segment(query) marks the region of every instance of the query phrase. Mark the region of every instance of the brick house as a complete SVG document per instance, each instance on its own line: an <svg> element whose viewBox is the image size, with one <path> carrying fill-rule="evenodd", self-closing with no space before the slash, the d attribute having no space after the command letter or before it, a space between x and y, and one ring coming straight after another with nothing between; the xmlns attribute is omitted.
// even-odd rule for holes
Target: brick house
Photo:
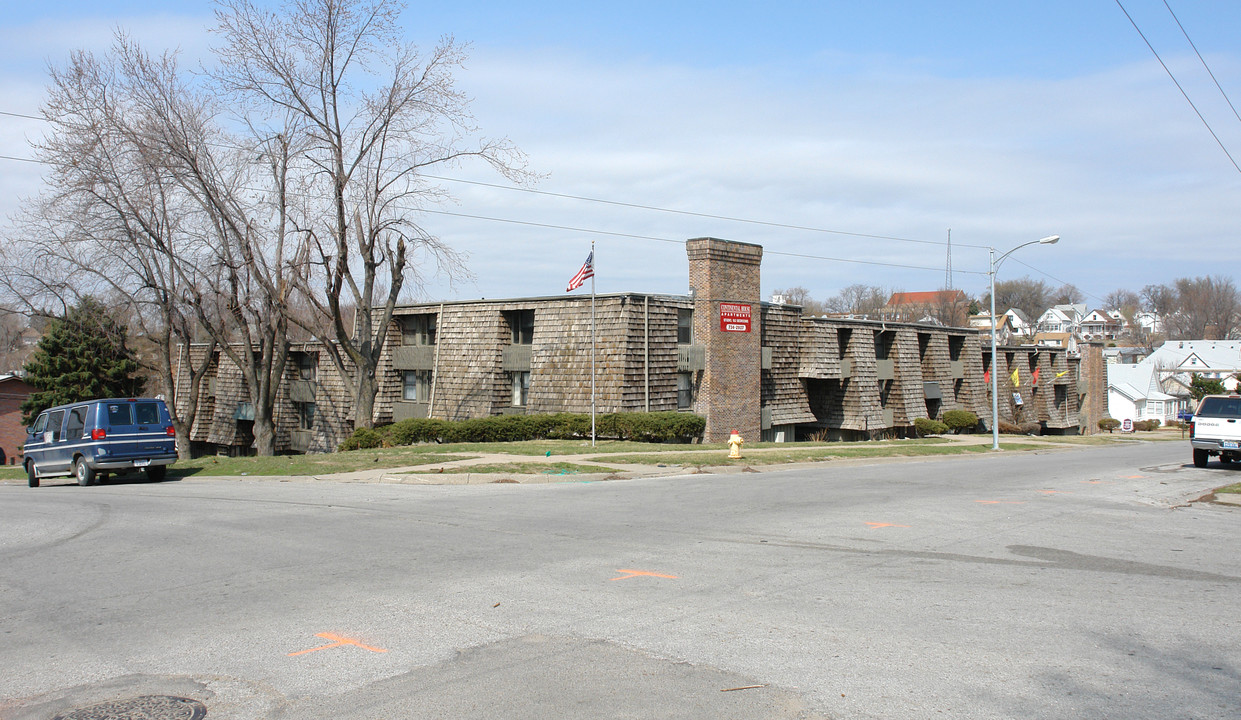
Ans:
<svg viewBox="0 0 1241 720"><path fill-rule="evenodd" d="M718 443L736 429L744 438L793 441L811 436L854 439L911 435L914 420L960 408L990 418L989 347L977 330L965 327L804 316L800 307L760 301L761 246L709 238L687 240L690 295L618 293L595 296L595 379L597 412L691 411L706 417L705 440ZM425 417L454 420L519 413L591 411L591 297L580 295L412 304L397 308L382 357L374 420L378 423ZM295 344L275 412L279 451L332 451L348 434L353 421L349 387L317 344ZM1022 400L1001 382L1001 417L1042 423L1049 432L1074 432L1077 425L1077 364L1060 349L1004 347L999 359L1004 381L1016 368ZM242 452L247 445L247 397L238 371L222 356L203 388L193 442Z"/></svg>
<svg viewBox="0 0 1241 720"><path fill-rule="evenodd" d="M14 465L18 463L21 456L21 449L26 439L25 425L22 421L21 404L37 390L12 374L0 376L0 464Z"/></svg>

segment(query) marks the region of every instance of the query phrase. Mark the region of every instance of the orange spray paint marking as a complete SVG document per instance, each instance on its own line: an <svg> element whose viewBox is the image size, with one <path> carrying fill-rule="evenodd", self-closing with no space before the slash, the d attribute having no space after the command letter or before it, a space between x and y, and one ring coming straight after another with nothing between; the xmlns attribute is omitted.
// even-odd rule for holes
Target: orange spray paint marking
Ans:
<svg viewBox="0 0 1241 720"><path fill-rule="evenodd" d="M365 645L355 640L343 637L330 633L319 633L315 636L333 641L332 643L318 647L291 653L287 656L297 656L326 649L348 645L355 646L372 652L381 653L387 653L386 649L377 648Z"/></svg>
<svg viewBox="0 0 1241 720"><path fill-rule="evenodd" d="M1129 476L1127 476L1123 479L1145 479L1146 476L1138 475L1133 475Z"/></svg>
<svg viewBox="0 0 1241 720"><path fill-rule="evenodd" d="M617 569L617 572L626 573L626 575L610 579L610 581L621 580L636 577L653 577L671 579L679 579L677 576L662 574L646 571L627 569Z"/></svg>
<svg viewBox="0 0 1241 720"><path fill-rule="evenodd" d="M911 526L905 525L901 525L889 523L871 522L864 523L872 529L892 527L908 528Z"/></svg>

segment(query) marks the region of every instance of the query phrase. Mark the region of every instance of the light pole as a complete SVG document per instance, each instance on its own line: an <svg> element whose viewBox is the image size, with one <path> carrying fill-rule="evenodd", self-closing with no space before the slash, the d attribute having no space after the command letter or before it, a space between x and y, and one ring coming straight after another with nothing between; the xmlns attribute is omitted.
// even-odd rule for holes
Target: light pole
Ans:
<svg viewBox="0 0 1241 720"><path fill-rule="evenodd" d="M1060 238L1058 234L1024 243L1013 248L996 259L994 246L989 249L990 268L989 272L990 282L991 354L992 414L991 420L993 440L993 451L999 451L998 412L998 365L996 336L997 332L995 297L995 275L1000 264L1010 255L1017 250L1030 245L1039 244L1056 244Z"/></svg>

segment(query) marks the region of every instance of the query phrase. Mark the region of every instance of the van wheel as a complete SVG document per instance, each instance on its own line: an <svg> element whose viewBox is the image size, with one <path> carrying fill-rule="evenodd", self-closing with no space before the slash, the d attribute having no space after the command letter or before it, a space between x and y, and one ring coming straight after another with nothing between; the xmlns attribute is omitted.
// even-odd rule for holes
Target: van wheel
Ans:
<svg viewBox="0 0 1241 720"><path fill-rule="evenodd" d="M166 466L151 466L146 469L146 477L149 482L161 482L165 479L166 473Z"/></svg>
<svg viewBox="0 0 1241 720"><path fill-rule="evenodd" d="M74 467L74 474L79 485L84 486L90 486L95 484L96 480L96 472L86 464L83 459L79 457L75 460Z"/></svg>
<svg viewBox="0 0 1241 720"><path fill-rule="evenodd" d="M1204 468L1207 466L1209 454L1207 450L1194 448L1193 451L1193 461L1195 466L1199 468Z"/></svg>
<svg viewBox="0 0 1241 720"><path fill-rule="evenodd" d="M26 468L28 476L28 487L35 488L39 487L40 483L33 461L26 461Z"/></svg>

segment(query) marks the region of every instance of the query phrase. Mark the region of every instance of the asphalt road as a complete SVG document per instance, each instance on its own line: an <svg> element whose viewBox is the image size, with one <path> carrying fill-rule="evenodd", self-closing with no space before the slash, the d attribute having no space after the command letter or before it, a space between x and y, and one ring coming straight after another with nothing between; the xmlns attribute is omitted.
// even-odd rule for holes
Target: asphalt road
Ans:
<svg viewBox="0 0 1241 720"><path fill-rule="evenodd" d="M210 718L941 718L1241 718L1241 571L1237 558L1241 509L1190 501L1241 476L1217 463L1195 470L1184 443L1149 443L1069 451L880 463L829 463L809 469L587 483L445 486L193 480L83 488L53 481L38 489L0 484L0 719L44 719L111 699L165 694L200 700Z"/></svg>

